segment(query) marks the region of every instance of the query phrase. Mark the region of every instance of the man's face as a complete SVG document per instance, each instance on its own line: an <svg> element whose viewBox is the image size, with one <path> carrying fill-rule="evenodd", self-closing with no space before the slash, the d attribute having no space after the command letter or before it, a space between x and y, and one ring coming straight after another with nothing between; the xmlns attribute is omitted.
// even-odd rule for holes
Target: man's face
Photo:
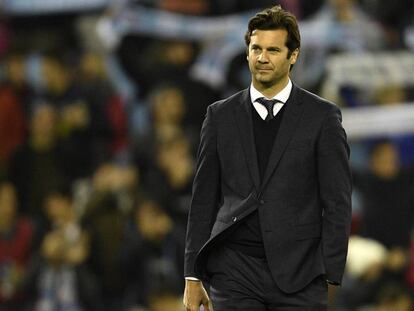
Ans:
<svg viewBox="0 0 414 311"><path fill-rule="evenodd" d="M254 86L259 89L271 87L278 84L282 84L286 83L289 75L290 66L296 62L299 50L295 50L288 60L288 49L285 44L287 37L287 31L283 29L279 29L277 30L255 30L252 34L249 46L248 59L249 66L252 77L252 81Z"/></svg>

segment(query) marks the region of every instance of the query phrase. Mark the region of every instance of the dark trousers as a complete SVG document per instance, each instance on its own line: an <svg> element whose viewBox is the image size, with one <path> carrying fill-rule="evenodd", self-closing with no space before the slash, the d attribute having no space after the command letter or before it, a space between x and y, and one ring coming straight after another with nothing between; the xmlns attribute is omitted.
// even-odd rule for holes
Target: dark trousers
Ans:
<svg viewBox="0 0 414 311"><path fill-rule="evenodd" d="M327 285L323 275L318 276L308 285L300 291L290 294L284 292L278 288L271 275L266 259L249 256L237 250L232 249L225 246L220 246L211 253L207 262L207 272L211 278L210 281L210 297L212 301L214 311L264 311L313 310L311 311L327 310Z"/></svg>

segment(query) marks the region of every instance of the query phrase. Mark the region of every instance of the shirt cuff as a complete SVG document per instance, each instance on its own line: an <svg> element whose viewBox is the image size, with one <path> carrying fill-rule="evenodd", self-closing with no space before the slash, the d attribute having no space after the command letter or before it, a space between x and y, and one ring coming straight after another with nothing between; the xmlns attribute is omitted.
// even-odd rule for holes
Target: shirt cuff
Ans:
<svg viewBox="0 0 414 311"><path fill-rule="evenodd" d="M340 284L340 283L328 280L326 280L327 283L331 285L339 286Z"/></svg>
<svg viewBox="0 0 414 311"><path fill-rule="evenodd" d="M185 277L185 280L195 281L199 281L201 280L195 277Z"/></svg>

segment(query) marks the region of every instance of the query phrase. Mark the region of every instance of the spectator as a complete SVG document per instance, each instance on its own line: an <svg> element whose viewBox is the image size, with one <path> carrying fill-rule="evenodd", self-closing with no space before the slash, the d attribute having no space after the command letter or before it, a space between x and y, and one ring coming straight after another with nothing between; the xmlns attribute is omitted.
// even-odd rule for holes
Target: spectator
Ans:
<svg viewBox="0 0 414 311"><path fill-rule="evenodd" d="M193 80L190 76L190 70L196 59L200 48L198 44L181 40L158 40L154 38L140 37L138 41L136 37L126 36L122 42L119 51L120 56L124 63L124 67L137 82L140 88L140 95L144 98L150 97L154 94L160 93L165 89L177 89L184 97L187 115L186 122L191 122L192 125L196 124L198 130L202 121L202 117L208 104L217 97L213 90L203 83Z"/></svg>
<svg viewBox="0 0 414 311"><path fill-rule="evenodd" d="M53 54L45 56L43 60L42 72L44 77L46 87L44 97L48 99L56 108L60 116L58 129L62 144L65 149L65 153L71 154L77 165L70 170L71 179L88 176L87 175L92 173L93 169L100 163L108 159L109 147L102 142L102 138L107 138L109 134L108 123L104 111L106 102L108 101L107 96L108 89L100 79L101 74L94 64L88 64L88 59L84 60L80 71L79 79L75 79L75 74L79 74L76 70L78 64L73 60L74 56L58 57ZM91 85L99 86L93 93L90 89Z"/></svg>
<svg viewBox="0 0 414 311"><path fill-rule="evenodd" d="M194 157L191 151L190 142L184 134L178 131L177 133L172 132L170 137L165 137L156 144L154 153L157 155L147 165L146 175L144 176L146 192L157 198L176 220L182 224L186 224L186 216L188 212L189 205L191 198L191 193L192 179L195 169Z"/></svg>
<svg viewBox="0 0 414 311"><path fill-rule="evenodd" d="M4 79L3 84L9 87L17 98L25 114L26 118L29 116L32 101L34 96L34 92L33 87L29 84L27 74L27 70L26 57L23 53L11 51L7 56L5 62L6 66L5 71L5 75Z"/></svg>
<svg viewBox="0 0 414 311"><path fill-rule="evenodd" d="M398 305L407 306L411 306L412 300L407 294L409 290L404 281L407 264L407 257L404 250L395 248L388 252L385 247L374 240L354 236L350 239L349 250L345 281L342 288L338 293L336 300L340 310L372 310L383 310L397 310ZM396 309L390 309L391 305ZM411 310L409 309L400 309L403 310Z"/></svg>
<svg viewBox="0 0 414 311"><path fill-rule="evenodd" d="M17 97L9 86L3 84L0 88L0 139L1 143L0 148L0 178L6 174L6 168L8 165L9 159L17 147L23 143L25 136L25 120L22 106Z"/></svg>
<svg viewBox="0 0 414 311"><path fill-rule="evenodd" d="M27 271L29 261L31 257L31 243L33 230L29 221L18 214L17 197L15 189L13 185L7 182L2 182L0 185L0 311L17 311L21 310L24 303L24 298L22 287Z"/></svg>
<svg viewBox="0 0 414 311"><path fill-rule="evenodd" d="M72 205L71 194L64 190L58 190L49 194L45 201L45 209L50 228L44 236L39 251L39 256L32 266L31 274L27 281L27 291L30 296L29 305L31 310L101 310L101 301L97 285L94 278L86 267L86 261L90 252L90 240L86 231L80 226L78 217Z"/></svg>
<svg viewBox="0 0 414 311"><path fill-rule="evenodd" d="M183 288L184 281L181 275L183 269L184 231L182 227L174 223L173 219L169 216L157 202L149 200L138 201L132 220L128 225L122 250L123 265L127 278L126 299L127 303L127 307L135 303L143 305L154 304L162 304L165 300L170 301L172 292L176 298ZM155 294L161 288L166 289L171 295L164 296L148 301L148 297L152 296L154 299ZM158 307L153 310L163 310Z"/></svg>
<svg viewBox="0 0 414 311"><path fill-rule="evenodd" d="M45 103L41 103L34 109L30 124L29 139L13 155L10 161L8 173L9 178L16 186L21 207L21 211L32 217L37 221L42 217L42 206L44 198L47 192L66 181L66 172L76 165L68 155L63 154L60 148L56 130L57 122L57 113L55 108L49 104Z"/></svg>
<svg viewBox="0 0 414 311"><path fill-rule="evenodd" d="M94 174L92 183L93 189L88 203L83 216L83 220L91 235L91 239L93 247L90 259L88 264L91 269L99 278L102 288L102 293L104 308L101 310L110 311L116 311L121 309L123 295L125 288L125 279L122 273L123 266L121 262L120 254L123 244L123 237L127 216L131 210L133 201L131 198L139 192L139 187L138 172L134 168L121 166L107 163L100 166Z"/></svg>
<svg viewBox="0 0 414 311"><path fill-rule="evenodd" d="M0 84L0 140L2 143L0 146L0 177L5 175L9 160L16 148L23 144L27 133L27 116L29 107L29 103L33 94L31 89L26 80L25 71L25 60L22 54L14 52L9 52L5 59L5 75Z"/></svg>
<svg viewBox="0 0 414 311"><path fill-rule="evenodd" d="M190 198L192 181L191 178L194 172L194 148L195 137L191 126L187 126L183 124L187 109L184 94L180 88L172 86L166 86L155 89L151 98L152 127L145 136L140 139L141 145L137 146L137 161L143 169L142 173L146 191L153 196L158 198L166 208L176 216L181 217L186 215Z"/></svg>
<svg viewBox="0 0 414 311"><path fill-rule="evenodd" d="M110 156L115 156L124 151L128 147L127 130L127 119L124 104L121 99L114 91L108 80L104 59L101 55L90 52L86 52L81 55L79 73L79 78L76 82L82 95L85 99L89 110L91 136L91 143L93 143L93 160L98 164L102 161L106 160Z"/></svg>
<svg viewBox="0 0 414 311"><path fill-rule="evenodd" d="M409 244L410 234L414 224L413 211L411 207L413 203L412 187L414 186L414 176L411 169L401 167L399 161L399 152L395 145L390 141L381 141L373 146L370 157L370 171L365 173L356 171L354 174L354 180L355 188L361 193L363 208L359 234L363 236L377 240L389 248L400 247L407 248Z"/></svg>

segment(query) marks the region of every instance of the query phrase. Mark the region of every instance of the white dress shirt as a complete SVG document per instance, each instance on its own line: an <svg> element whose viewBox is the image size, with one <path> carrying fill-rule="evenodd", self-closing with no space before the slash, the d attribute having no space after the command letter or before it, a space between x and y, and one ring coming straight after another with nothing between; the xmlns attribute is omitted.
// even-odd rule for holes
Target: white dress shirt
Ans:
<svg viewBox="0 0 414 311"><path fill-rule="evenodd" d="M251 101L255 109L262 119L265 120L268 113L266 107L262 104L258 102L257 103L257 99L263 97L269 100L274 99L280 101L276 103L273 108L273 115L275 116L280 110L289 98L292 88L292 83L289 78L287 85L277 94L272 98L268 98L262 94L251 84L250 87L250 95Z"/></svg>

